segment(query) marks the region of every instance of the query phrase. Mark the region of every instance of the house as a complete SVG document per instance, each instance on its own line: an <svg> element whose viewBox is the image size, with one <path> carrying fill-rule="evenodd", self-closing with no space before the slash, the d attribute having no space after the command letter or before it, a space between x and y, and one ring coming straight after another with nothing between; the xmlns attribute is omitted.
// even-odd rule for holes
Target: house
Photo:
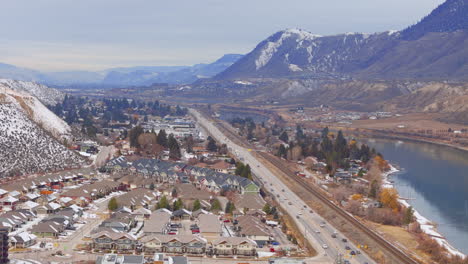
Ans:
<svg viewBox="0 0 468 264"><path fill-rule="evenodd" d="M201 214L198 218L198 225L201 233L203 237L204 237L210 242L217 239L221 236L222 232L222 228L221 223L218 216L213 214Z"/></svg>
<svg viewBox="0 0 468 264"><path fill-rule="evenodd" d="M150 219L145 220L143 228L143 233L146 235L165 234L167 230L167 227L170 222L171 218L171 214L169 210L165 209L166 210L158 210L152 213L152 215L148 218Z"/></svg>
<svg viewBox="0 0 468 264"><path fill-rule="evenodd" d="M143 249L145 253L149 253L162 252L166 253L187 254L205 254L207 246L207 240L199 236L193 235L149 235L151 236L146 236L141 239L143 245Z"/></svg>
<svg viewBox="0 0 468 264"><path fill-rule="evenodd" d="M13 248L26 248L34 245L35 243L36 245L37 238L34 234L30 234L26 232L22 232L18 234L11 237L10 238L10 242Z"/></svg>
<svg viewBox="0 0 468 264"><path fill-rule="evenodd" d="M123 232L102 231L92 235L92 248L96 250L107 250L128 251L132 251L136 248L137 242L137 238L130 234Z"/></svg>
<svg viewBox="0 0 468 264"><path fill-rule="evenodd" d="M172 215L172 219L183 220L187 220L191 218L192 216L192 212L185 209L179 209L181 210L174 211Z"/></svg>
<svg viewBox="0 0 468 264"><path fill-rule="evenodd" d="M141 264L145 263L145 261L144 256L136 255L122 255L110 254L106 254L102 256L98 256L95 263L98 264Z"/></svg>
<svg viewBox="0 0 468 264"><path fill-rule="evenodd" d="M2 210L6 211L11 210L15 210L18 203L19 203L19 199L16 198L10 195L7 195L0 199L0 205L2 209Z"/></svg>
<svg viewBox="0 0 468 264"><path fill-rule="evenodd" d="M41 222L36 225L32 227L31 232L38 237L45 238L45 237L52 238L56 238L65 231L65 227L63 224L52 221L49 221L45 222Z"/></svg>
<svg viewBox="0 0 468 264"><path fill-rule="evenodd" d="M136 221L143 221L150 218L151 214L152 214L151 210L147 209L142 207L132 212L131 214L134 215Z"/></svg>
<svg viewBox="0 0 468 264"><path fill-rule="evenodd" d="M248 238L254 240L257 244L262 245L269 243L272 239L271 233L267 225L266 225L257 217L249 215L244 216L240 216L236 218L238 224L237 225L236 229L239 236Z"/></svg>
<svg viewBox="0 0 468 264"><path fill-rule="evenodd" d="M223 237L212 242L213 246L213 255L225 255L230 256L234 255L251 256L255 256L256 254L257 243L249 238L237 237Z"/></svg>

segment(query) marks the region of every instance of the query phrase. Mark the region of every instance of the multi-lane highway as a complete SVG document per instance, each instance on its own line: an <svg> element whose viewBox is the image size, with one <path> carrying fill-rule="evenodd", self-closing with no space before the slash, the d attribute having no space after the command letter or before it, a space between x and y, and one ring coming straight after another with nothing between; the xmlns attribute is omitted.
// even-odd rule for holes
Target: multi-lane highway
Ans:
<svg viewBox="0 0 468 264"><path fill-rule="evenodd" d="M233 154L246 163L250 164L253 172L260 180L265 187L279 202L287 213L295 220L297 225L304 233L305 237L315 247L320 257L328 257L330 264L334 262L338 255L342 255L344 260L354 263L375 263L372 259L363 252L358 253L357 247L351 244L346 237L331 226L321 217L317 214L299 197L293 192L272 172L250 152L247 148L240 146L227 137L212 123L195 110L190 111L197 119L200 125L202 126L219 142L225 143ZM350 251L354 251L357 255L352 256Z"/></svg>

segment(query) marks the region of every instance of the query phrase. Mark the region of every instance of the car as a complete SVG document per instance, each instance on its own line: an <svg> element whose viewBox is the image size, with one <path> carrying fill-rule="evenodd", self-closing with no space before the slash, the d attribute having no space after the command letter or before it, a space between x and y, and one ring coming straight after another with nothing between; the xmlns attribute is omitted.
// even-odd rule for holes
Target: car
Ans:
<svg viewBox="0 0 468 264"><path fill-rule="evenodd" d="M311 213L313 213L313 210L308 211Z"/></svg>
<svg viewBox="0 0 468 264"><path fill-rule="evenodd" d="M323 244L322 246L325 250L326 249L328 248L327 244Z"/></svg>
<svg viewBox="0 0 468 264"><path fill-rule="evenodd" d="M320 230L316 230L315 233L320 233Z"/></svg>
<svg viewBox="0 0 468 264"><path fill-rule="evenodd" d="M277 197L278 198L281 196L278 194Z"/></svg>
<svg viewBox="0 0 468 264"><path fill-rule="evenodd" d="M292 202L289 202L288 205L292 205Z"/></svg>
<svg viewBox="0 0 468 264"><path fill-rule="evenodd" d="M281 244L280 243L276 241L274 241L270 244L277 246Z"/></svg>
<svg viewBox="0 0 468 264"><path fill-rule="evenodd" d="M346 251L347 250L351 250L352 249L348 246L345 246Z"/></svg>
<svg viewBox="0 0 468 264"><path fill-rule="evenodd" d="M298 215L295 217L298 219L301 217Z"/></svg>
<svg viewBox="0 0 468 264"><path fill-rule="evenodd" d="M285 192L285 189L282 189L282 192Z"/></svg>
<svg viewBox="0 0 468 264"><path fill-rule="evenodd" d="M167 235L177 235L177 232L171 231L167 233L169 234Z"/></svg>
<svg viewBox="0 0 468 264"><path fill-rule="evenodd" d="M342 242L346 243L348 241L346 240L348 239L344 238L343 237Z"/></svg>
<svg viewBox="0 0 468 264"><path fill-rule="evenodd" d="M336 234L332 234L331 237L333 238L337 238Z"/></svg>
<svg viewBox="0 0 468 264"><path fill-rule="evenodd" d="M356 254L358 254L358 255L362 253L358 250L356 250Z"/></svg>
<svg viewBox="0 0 468 264"><path fill-rule="evenodd" d="M356 255L356 252L355 251L351 251L350 254L351 255Z"/></svg>
<svg viewBox="0 0 468 264"><path fill-rule="evenodd" d="M222 222L227 223L231 222L230 221L229 219L226 219Z"/></svg>
<svg viewBox="0 0 468 264"><path fill-rule="evenodd" d="M326 226L324 224L320 224L320 227L324 228Z"/></svg>

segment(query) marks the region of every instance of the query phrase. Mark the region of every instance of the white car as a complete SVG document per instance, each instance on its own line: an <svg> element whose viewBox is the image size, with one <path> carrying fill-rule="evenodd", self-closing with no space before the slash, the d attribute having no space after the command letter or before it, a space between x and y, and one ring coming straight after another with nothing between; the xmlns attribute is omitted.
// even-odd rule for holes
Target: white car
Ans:
<svg viewBox="0 0 468 264"><path fill-rule="evenodd" d="M328 248L327 244L323 244L322 246L325 250L326 249Z"/></svg>
<svg viewBox="0 0 468 264"><path fill-rule="evenodd" d="M318 230L314 231L317 233L320 233L320 231Z"/></svg>

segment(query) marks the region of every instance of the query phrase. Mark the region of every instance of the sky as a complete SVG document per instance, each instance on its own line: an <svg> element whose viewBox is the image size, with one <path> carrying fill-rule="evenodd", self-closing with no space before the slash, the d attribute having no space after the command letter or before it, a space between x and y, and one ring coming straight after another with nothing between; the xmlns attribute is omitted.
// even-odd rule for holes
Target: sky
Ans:
<svg viewBox="0 0 468 264"><path fill-rule="evenodd" d="M321 35L329 35L350 32L374 33L389 30L399 30L417 22L445 0L258 0L76 0L0 0L2 13L0 17L0 62L43 71L64 71L77 70L96 71L114 67L150 65L154 66L171 65L192 65L198 63L209 63L228 53L248 53L261 41L277 31L289 28L300 28Z"/></svg>

